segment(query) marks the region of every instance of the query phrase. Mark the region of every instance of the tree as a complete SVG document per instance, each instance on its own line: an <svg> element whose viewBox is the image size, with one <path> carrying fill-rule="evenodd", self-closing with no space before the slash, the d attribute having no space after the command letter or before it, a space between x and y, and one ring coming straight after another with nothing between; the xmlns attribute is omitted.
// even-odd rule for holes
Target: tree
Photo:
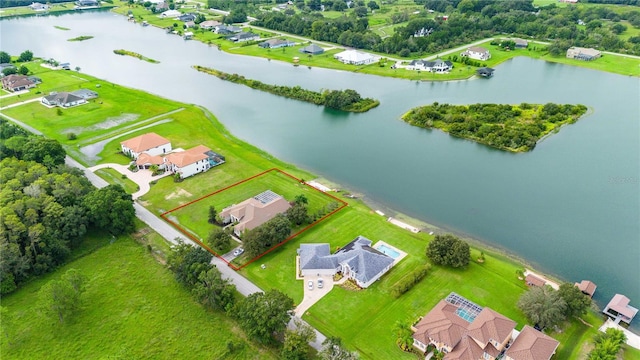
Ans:
<svg viewBox="0 0 640 360"><path fill-rule="evenodd" d="M566 309L565 313L566 317L580 316L586 314L587 310L591 305L591 299L580 291L576 286L570 283L563 283L558 290L559 294L566 303Z"/></svg>
<svg viewBox="0 0 640 360"><path fill-rule="evenodd" d="M354 13L359 17L366 17L368 12L368 11L367 7L363 6L359 6L355 8L354 9Z"/></svg>
<svg viewBox="0 0 640 360"><path fill-rule="evenodd" d="M372 11L380 8L378 4L376 2L372 0L367 3L367 5Z"/></svg>
<svg viewBox="0 0 640 360"><path fill-rule="evenodd" d="M357 360L360 358L356 352L351 352L344 348L342 345L341 339L337 337L328 337L323 343L323 348L319 354L320 358L323 360Z"/></svg>
<svg viewBox="0 0 640 360"><path fill-rule="evenodd" d="M199 247L192 246L183 242L180 240L172 249L172 251L167 258L167 266L173 271L178 282L188 287L193 287L199 280L200 274L209 270L212 257L211 254Z"/></svg>
<svg viewBox="0 0 640 360"><path fill-rule="evenodd" d="M622 346L627 339L623 331L613 328L608 328L605 333L598 333L594 338L595 348L587 354L587 360L615 360L618 358L618 354Z"/></svg>
<svg viewBox="0 0 640 360"><path fill-rule="evenodd" d="M529 320L533 324L543 329L557 325L565 319L566 304L564 300L557 291L548 286L542 287L533 287L522 295L518 301L518 306Z"/></svg>
<svg viewBox="0 0 640 360"><path fill-rule="evenodd" d="M288 218L293 224L300 225L304 223L307 223L309 219L307 206L303 203L295 203L293 206L286 210L286 214Z"/></svg>
<svg viewBox="0 0 640 360"><path fill-rule="evenodd" d="M294 304L292 299L283 293L273 288L265 293L253 293L235 305L233 313L236 317L241 328L245 331L248 336L264 343L271 341L273 333L281 333L286 327L292 316Z"/></svg>
<svg viewBox="0 0 640 360"><path fill-rule="evenodd" d="M46 314L57 318L61 324L65 319L72 315L80 309L81 305L81 296L85 289L87 278L76 269L70 269L62 276L60 280L55 280L51 281L41 288L38 295L39 299L39 308Z"/></svg>
<svg viewBox="0 0 640 360"><path fill-rule="evenodd" d="M20 62L24 62L31 61L33 58L33 53L29 50L25 50L27 51L22 52L19 57L18 60Z"/></svg>
<svg viewBox="0 0 640 360"><path fill-rule="evenodd" d="M22 75L27 75L29 73L29 69L25 66L23 65L18 69L18 73Z"/></svg>
<svg viewBox="0 0 640 360"><path fill-rule="evenodd" d="M8 67L4 69L3 68L2 73L5 77L6 76L10 75L15 74L17 73L17 69L14 67Z"/></svg>
<svg viewBox="0 0 640 360"><path fill-rule="evenodd" d="M306 196L303 194L298 194L294 199L294 203L297 204L308 204L308 200Z"/></svg>
<svg viewBox="0 0 640 360"><path fill-rule="evenodd" d="M211 224L217 224L218 222L217 215L217 211L213 205L211 205L209 206L208 217L208 222Z"/></svg>
<svg viewBox="0 0 640 360"><path fill-rule="evenodd" d="M11 57L8 53L4 51L0 51L0 63L4 64L12 62L11 61Z"/></svg>
<svg viewBox="0 0 640 360"><path fill-rule="evenodd" d="M625 25L621 24L617 23L619 24L614 24L611 28L612 32L613 32L618 35L621 34L627 30L627 28Z"/></svg>
<svg viewBox="0 0 640 360"><path fill-rule="evenodd" d="M278 214L272 219L258 227L251 230L243 234L243 241L246 252L249 257L254 257L259 255L270 248L286 239L291 234L291 224L287 217L283 214Z"/></svg>
<svg viewBox="0 0 640 360"><path fill-rule="evenodd" d="M231 284L229 280L223 279L219 270L213 266L209 268L209 270L200 272L198 279L192 291L200 302L211 308L225 311L230 310L233 305L235 299L234 294L235 286Z"/></svg>
<svg viewBox="0 0 640 360"><path fill-rule="evenodd" d="M411 351L413 344L413 332L410 325L407 322L397 321L395 325L396 342L400 349L404 351Z"/></svg>
<svg viewBox="0 0 640 360"><path fill-rule="evenodd" d="M315 341L316 335L313 329L299 320L294 318L295 330L286 330L285 332L283 348L282 349L280 359L285 360L306 360L309 356L309 342Z"/></svg>
<svg viewBox="0 0 640 360"><path fill-rule="evenodd" d="M96 226L102 229L107 230L113 235L118 235L131 232L134 228L135 212L131 195L127 193L121 185L109 185L103 188L94 190L85 196L84 201L85 206L88 210L88 215L91 222Z"/></svg>
<svg viewBox="0 0 640 360"><path fill-rule="evenodd" d="M26 145L22 148L22 159L29 161L35 161L44 165L51 169L59 165L64 164L66 153L63 147L57 140L44 138L39 136L29 137Z"/></svg>
<svg viewBox="0 0 640 360"><path fill-rule="evenodd" d="M215 227L210 233L208 238L207 244L216 251L221 252L229 248L232 240L231 235L227 232L219 227Z"/></svg>
<svg viewBox="0 0 640 360"><path fill-rule="evenodd" d="M348 7L345 1L343 0L336 0L335 2L334 0L332 7L330 8L334 11L338 11L340 12L346 10Z"/></svg>
<svg viewBox="0 0 640 360"><path fill-rule="evenodd" d="M429 244L427 248L427 255L432 262L439 265L447 265L456 268L461 267L465 267L469 264L470 258L470 249L468 244L464 241L450 234L443 235L436 235L434 239Z"/></svg>

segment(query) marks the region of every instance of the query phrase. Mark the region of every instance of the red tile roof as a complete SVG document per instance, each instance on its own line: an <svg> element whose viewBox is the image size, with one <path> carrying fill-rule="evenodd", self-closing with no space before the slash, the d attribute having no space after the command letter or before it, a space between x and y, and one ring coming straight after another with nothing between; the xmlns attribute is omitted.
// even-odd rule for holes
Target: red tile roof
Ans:
<svg viewBox="0 0 640 360"><path fill-rule="evenodd" d="M534 275L530 274L528 274L525 279L526 284L532 286L542 287L544 286L546 282L542 279Z"/></svg>
<svg viewBox="0 0 640 360"><path fill-rule="evenodd" d="M131 139L122 142L120 143L134 152L139 153L166 144L170 144L169 140L155 133L147 133Z"/></svg>
<svg viewBox="0 0 640 360"><path fill-rule="evenodd" d="M204 153L211 150L204 146L200 145L185 151L172 153L166 156L166 160L171 163L181 168L197 162L208 158L208 155Z"/></svg>
<svg viewBox="0 0 640 360"><path fill-rule="evenodd" d="M576 285L580 291L590 296L592 298L597 288L596 284L588 280L584 280L580 282L582 283L575 283L575 287Z"/></svg>
<svg viewBox="0 0 640 360"><path fill-rule="evenodd" d="M505 353L506 359L519 360L549 360L555 352L559 345L558 341L527 325L526 324L520 333L513 343Z"/></svg>

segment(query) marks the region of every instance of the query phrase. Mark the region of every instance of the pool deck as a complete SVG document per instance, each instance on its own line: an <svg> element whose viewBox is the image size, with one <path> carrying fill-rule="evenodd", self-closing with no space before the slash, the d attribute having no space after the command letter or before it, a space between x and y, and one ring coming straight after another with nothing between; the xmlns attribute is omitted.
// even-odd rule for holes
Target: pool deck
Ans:
<svg viewBox="0 0 640 360"><path fill-rule="evenodd" d="M407 256L407 253L385 242L381 240L380 240L372 247L375 249L379 251L378 248L381 245L383 245L390 249L391 249L399 253L399 256L394 259L394 261L393 266L394 266L405 257Z"/></svg>

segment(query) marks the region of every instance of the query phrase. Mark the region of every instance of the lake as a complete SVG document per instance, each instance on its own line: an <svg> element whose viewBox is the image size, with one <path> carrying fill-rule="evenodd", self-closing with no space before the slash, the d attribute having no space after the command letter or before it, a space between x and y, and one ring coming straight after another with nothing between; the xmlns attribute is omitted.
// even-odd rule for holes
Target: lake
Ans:
<svg viewBox="0 0 640 360"><path fill-rule="evenodd" d="M572 282L588 279L599 285L595 298L602 307L616 293L626 294L637 308L640 304L640 79L520 57L499 65L493 78L451 82L416 82L324 69L300 67L265 59L231 55L195 41L185 41L162 30L129 23L124 17L106 12L1 20L1 49L15 55L29 48L38 57L57 59L94 76L176 100L202 105L211 110L232 133L280 158L325 177L382 205L435 225L470 236L527 259L540 269ZM461 104L484 102L501 103L584 103L594 112L541 142L532 152L521 154L507 153L442 133L409 126L398 119L410 108L435 102ZM346 114L260 92L197 72L190 67L197 64L279 85L297 85L313 90L350 88L381 101L380 107L363 114ZM155 64L113 54L114 49L127 49L162 62ZM81 34L95 37L82 43L65 41ZM55 30L54 25L68 27L70 31Z"/></svg>

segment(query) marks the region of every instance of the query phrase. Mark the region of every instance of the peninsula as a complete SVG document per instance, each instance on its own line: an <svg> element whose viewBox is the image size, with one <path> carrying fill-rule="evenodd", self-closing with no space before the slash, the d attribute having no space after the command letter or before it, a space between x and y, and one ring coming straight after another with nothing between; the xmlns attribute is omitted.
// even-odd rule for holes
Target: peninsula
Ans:
<svg viewBox="0 0 640 360"><path fill-rule="evenodd" d="M583 105L563 105L548 103L544 105L523 103L519 105L485 104L461 105L440 104L436 102L431 105L414 108L402 116L403 120L412 125L425 128L436 128L447 132L451 135L475 141L496 148L513 152L524 152L533 150L538 140L553 131L558 131L561 126L575 122L587 111L587 107Z"/></svg>

